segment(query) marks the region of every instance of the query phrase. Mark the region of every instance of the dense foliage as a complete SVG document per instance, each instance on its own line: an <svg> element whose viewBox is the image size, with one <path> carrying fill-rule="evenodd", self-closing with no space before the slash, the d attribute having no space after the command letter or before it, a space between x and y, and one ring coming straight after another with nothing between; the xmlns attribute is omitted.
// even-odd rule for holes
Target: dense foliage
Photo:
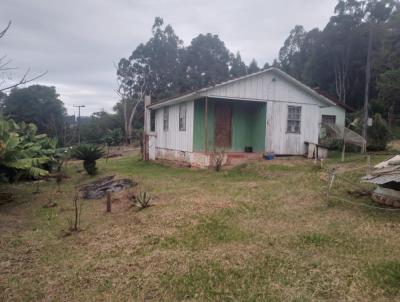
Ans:
<svg viewBox="0 0 400 302"><path fill-rule="evenodd" d="M383 120L380 114L376 114L373 119L373 126L368 128L368 142L367 146L368 150L374 151L385 150L390 139L391 139L391 135L389 129L385 120Z"/></svg>
<svg viewBox="0 0 400 302"><path fill-rule="evenodd" d="M95 145L88 144L85 144L77 146L72 150L72 157L77 158L75 159L83 160L83 164L84 168L89 175L94 175L97 173L96 160L97 160L104 156L105 154L104 150L100 147Z"/></svg>
<svg viewBox="0 0 400 302"><path fill-rule="evenodd" d="M26 88L16 88L12 89L8 96L3 100L3 114L7 117L12 119L17 122L32 123L36 125L40 133L45 133L52 137L61 137L64 129L64 118L66 114L66 110L56 91L55 87L51 87L39 85L33 85Z"/></svg>
<svg viewBox="0 0 400 302"><path fill-rule="evenodd" d="M18 124L11 120L0 119L0 177L2 181L14 181L20 178L37 179L48 174L50 169L49 165L55 155L57 142L56 139L49 138L46 134L37 134L37 127L33 124L26 124L24 123Z"/></svg>
<svg viewBox="0 0 400 302"><path fill-rule="evenodd" d="M228 79L248 74L260 70L254 60L249 67L243 62L239 53L234 54L229 51L222 40L218 36L209 33L201 34L194 38L188 46L184 48L183 43L174 31L171 25L164 25L163 19L156 17L152 30L152 36L148 42L141 44L134 50L129 58L122 58L119 63L117 72L121 85L121 89L131 98L136 98L145 83L146 94L150 94L155 99L162 99L180 93L218 83Z"/></svg>
<svg viewBox="0 0 400 302"><path fill-rule="evenodd" d="M323 30L317 28L307 31L301 25L297 25L290 33L279 53L279 57L282 69L310 86L317 87L335 96L341 101L357 109L362 109L364 100L366 81L366 68L368 45L370 36L372 40L371 60L372 66L371 82L369 94L371 99L376 99L380 97L378 80L384 72L400 68L400 23L399 0L339 0L335 8L335 13ZM384 101L386 111L394 100ZM396 82L399 88L400 82Z"/></svg>

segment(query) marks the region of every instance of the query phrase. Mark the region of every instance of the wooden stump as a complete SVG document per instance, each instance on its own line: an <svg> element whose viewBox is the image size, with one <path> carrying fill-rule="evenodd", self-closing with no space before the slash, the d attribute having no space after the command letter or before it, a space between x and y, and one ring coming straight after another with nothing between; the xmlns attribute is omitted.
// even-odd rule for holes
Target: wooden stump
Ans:
<svg viewBox="0 0 400 302"><path fill-rule="evenodd" d="M106 208L106 212L111 213L111 192L108 191L107 193Z"/></svg>

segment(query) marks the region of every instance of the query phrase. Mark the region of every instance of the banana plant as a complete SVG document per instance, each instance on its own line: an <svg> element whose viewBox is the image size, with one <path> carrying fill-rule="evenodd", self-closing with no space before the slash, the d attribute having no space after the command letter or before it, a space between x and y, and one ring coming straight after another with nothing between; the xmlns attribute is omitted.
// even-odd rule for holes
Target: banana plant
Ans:
<svg viewBox="0 0 400 302"><path fill-rule="evenodd" d="M35 125L22 123L19 125L12 120L0 119L0 174L3 174L3 178L10 180L22 176L35 179L48 175L49 172L45 169L45 165L49 162L55 152L57 141L44 135L37 134L37 128Z"/></svg>

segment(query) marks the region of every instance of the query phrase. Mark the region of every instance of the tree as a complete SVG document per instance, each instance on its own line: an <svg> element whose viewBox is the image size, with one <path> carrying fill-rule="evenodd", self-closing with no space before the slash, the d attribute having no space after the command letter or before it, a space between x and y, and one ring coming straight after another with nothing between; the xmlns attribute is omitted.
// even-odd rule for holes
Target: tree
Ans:
<svg viewBox="0 0 400 302"><path fill-rule="evenodd" d="M388 109L388 116L389 126L392 126L393 122L393 116L395 109L399 107L400 103L400 68L395 70L390 70L380 75L378 82L379 96L379 100L385 104Z"/></svg>
<svg viewBox="0 0 400 302"><path fill-rule="evenodd" d="M40 133L44 133L52 137L62 137L62 132L64 125L64 118L66 114L66 110L56 91L56 87L51 87L40 85L33 85L26 88L13 88L10 93L5 99L3 105L4 107L3 112L5 116L19 122L32 123L36 125Z"/></svg>
<svg viewBox="0 0 400 302"><path fill-rule="evenodd" d="M241 56L239 52L237 52L236 55L232 54L230 54L230 66L229 73L231 78L237 78L243 76L247 74L247 68L246 64L242 61Z"/></svg>
<svg viewBox="0 0 400 302"><path fill-rule="evenodd" d="M379 25L386 22L390 17L393 13L396 7L396 0L369 0L366 4L363 17L365 18L368 25L368 29L369 33L368 38L368 43L366 59L365 86L364 113L363 137L367 142L367 132L369 101L370 86L371 72L371 57L373 38L373 33Z"/></svg>
<svg viewBox="0 0 400 302"><path fill-rule="evenodd" d="M257 63L255 59L253 59L249 65L248 70L248 74L250 74L260 71L260 68L259 68Z"/></svg>
<svg viewBox="0 0 400 302"><path fill-rule="evenodd" d="M4 115L3 114L4 105L4 101L7 96L7 94L5 93L0 91L0 116Z"/></svg>
<svg viewBox="0 0 400 302"><path fill-rule="evenodd" d="M117 73L119 82L118 93L121 99L124 121L124 127L127 143L132 135L132 124L138 109L142 106L145 94L151 94L154 99L160 99L174 95L180 90L178 86L180 70L180 54L182 47L182 42L176 34L170 25L164 26L163 18L157 17L152 28L152 38L145 44L141 44L136 48L128 59L122 58L118 65Z"/></svg>
<svg viewBox="0 0 400 302"><path fill-rule="evenodd" d="M397 68L399 53L400 34L399 30L400 20L398 8L399 1L393 0L340 0L335 7L334 14L322 31L315 29L307 32L302 26L298 25L291 32L280 51L280 62L284 70L296 78L313 87L317 86L322 90L337 97L341 101L356 109L363 107L367 89L370 99L376 98L378 94L376 84L379 74L389 69ZM370 57L371 72L369 88L366 84L366 70L367 52ZM371 48L368 52L370 24L373 24L373 39L371 39Z"/></svg>
<svg viewBox="0 0 400 302"><path fill-rule="evenodd" d="M304 27L300 25L296 25L294 29L290 32L289 36L285 41L283 46L279 52L279 60L283 70L288 73L292 75L301 81L301 71L303 67L304 62L299 58L307 32L305 31Z"/></svg>
<svg viewBox="0 0 400 302"><path fill-rule="evenodd" d="M108 132L112 130L117 129L121 130L123 126L122 120L118 114L111 114L103 111L93 113L90 117L82 118L81 125L81 141L84 143L100 144L103 143L103 138Z"/></svg>
<svg viewBox="0 0 400 302"><path fill-rule="evenodd" d="M183 63L184 73L183 91L193 90L220 83L229 79L230 52L226 47L224 42L219 39L218 35L213 35L209 33L205 35L201 34L192 40L191 43L184 52Z"/></svg>

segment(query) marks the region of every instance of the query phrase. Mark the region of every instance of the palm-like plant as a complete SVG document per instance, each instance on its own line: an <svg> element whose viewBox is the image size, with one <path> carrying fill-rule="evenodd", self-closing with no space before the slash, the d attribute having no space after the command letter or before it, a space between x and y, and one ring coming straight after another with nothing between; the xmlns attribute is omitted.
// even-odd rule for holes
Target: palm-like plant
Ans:
<svg viewBox="0 0 400 302"><path fill-rule="evenodd" d="M89 175L93 175L97 173L96 161L105 155L104 149L100 147L95 145L87 144L83 144L85 145L80 145L76 147L72 150L72 156L77 159L83 160L83 164L84 168Z"/></svg>

